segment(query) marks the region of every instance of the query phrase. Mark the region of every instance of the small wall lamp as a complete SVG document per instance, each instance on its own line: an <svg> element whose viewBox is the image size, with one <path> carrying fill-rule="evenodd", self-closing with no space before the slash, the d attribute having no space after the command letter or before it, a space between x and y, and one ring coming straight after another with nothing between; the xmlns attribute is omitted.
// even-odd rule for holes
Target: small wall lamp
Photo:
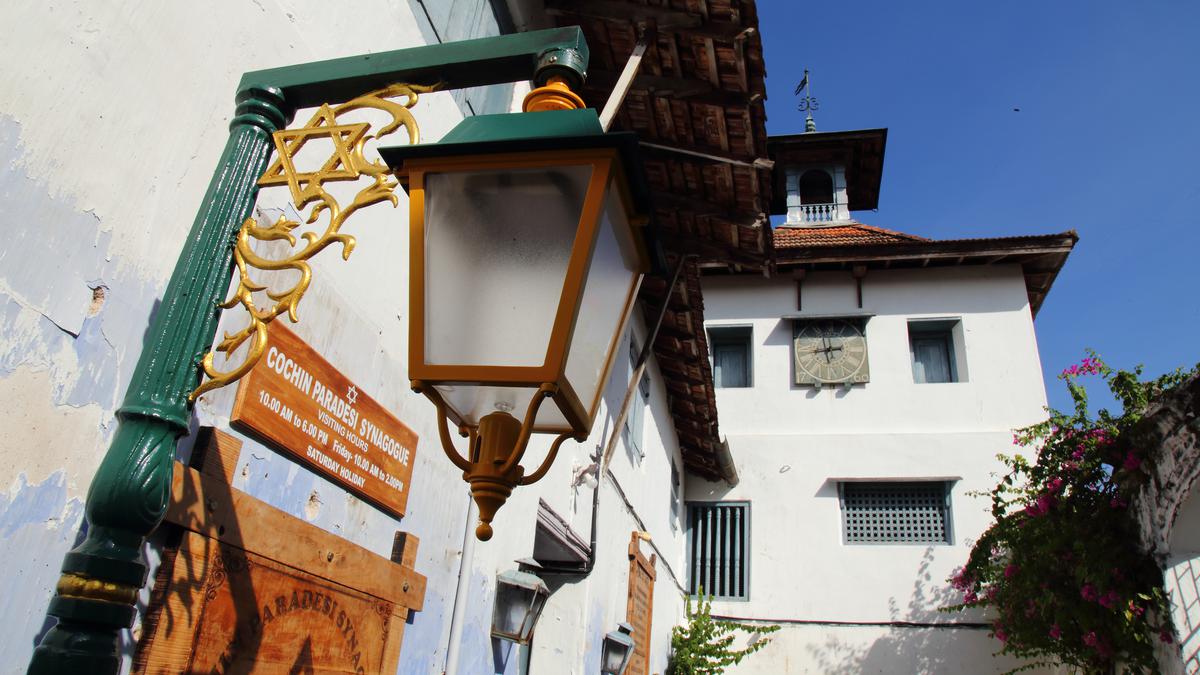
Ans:
<svg viewBox="0 0 1200 675"><path fill-rule="evenodd" d="M632 659L635 643L631 636L633 628L628 624L623 622L618 624L618 630L607 633L604 639L602 649L602 656L601 675L623 675Z"/></svg>
<svg viewBox="0 0 1200 675"><path fill-rule="evenodd" d="M509 570L498 575L491 633L493 637L519 644L529 644L536 624L544 607L549 594L548 588L541 578L533 574L514 570Z"/></svg>

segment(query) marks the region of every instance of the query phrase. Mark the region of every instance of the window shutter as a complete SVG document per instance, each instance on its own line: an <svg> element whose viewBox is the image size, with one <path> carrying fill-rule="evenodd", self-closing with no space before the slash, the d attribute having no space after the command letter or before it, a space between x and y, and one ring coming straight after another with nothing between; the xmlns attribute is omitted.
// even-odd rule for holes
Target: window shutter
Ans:
<svg viewBox="0 0 1200 675"><path fill-rule="evenodd" d="M917 543L949 544L950 540L949 483L942 481L923 482L845 482L840 484L843 518L844 541L848 544L894 544Z"/></svg>
<svg viewBox="0 0 1200 675"><path fill-rule="evenodd" d="M694 503L689 505L688 551L690 560L689 569L689 592L694 595L701 593L723 599L742 599L748 597L748 503Z"/></svg>

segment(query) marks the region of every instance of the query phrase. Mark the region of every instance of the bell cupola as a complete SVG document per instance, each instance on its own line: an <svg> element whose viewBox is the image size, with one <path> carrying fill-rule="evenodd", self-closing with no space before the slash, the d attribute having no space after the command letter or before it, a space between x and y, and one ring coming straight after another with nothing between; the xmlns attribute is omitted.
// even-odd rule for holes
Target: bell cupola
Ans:
<svg viewBox="0 0 1200 675"><path fill-rule="evenodd" d="M840 132L824 132L810 131L800 134L768 137L768 152L774 163L771 215L786 215L785 227L819 227L853 222L850 212L876 209L878 204L887 129ZM807 127L816 129L809 117Z"/></svg>

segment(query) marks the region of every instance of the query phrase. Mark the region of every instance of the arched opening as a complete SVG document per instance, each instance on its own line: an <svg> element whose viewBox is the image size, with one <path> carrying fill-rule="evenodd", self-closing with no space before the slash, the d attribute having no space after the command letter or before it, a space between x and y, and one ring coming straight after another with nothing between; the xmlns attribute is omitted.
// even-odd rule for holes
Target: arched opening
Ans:
<svg viewBox="0 0 1200 675"><path fill-rule="evenodd" d="M818 169L812 169L803 173L799 180L799 190L802 204L830 204L834 202L833 195L833 179L828 172Z"/></svg>
<svg viewBox="0 0 1200 675"><path fill-rule="evenodd" d="M1200 667L1200 486L1194 486L1189 496L1179 510L1170 534L1170 548L1164 571L1164 583L1171 597L1173 622L1178 632L1179 644L1186 672L1196 672Z"/></svg>

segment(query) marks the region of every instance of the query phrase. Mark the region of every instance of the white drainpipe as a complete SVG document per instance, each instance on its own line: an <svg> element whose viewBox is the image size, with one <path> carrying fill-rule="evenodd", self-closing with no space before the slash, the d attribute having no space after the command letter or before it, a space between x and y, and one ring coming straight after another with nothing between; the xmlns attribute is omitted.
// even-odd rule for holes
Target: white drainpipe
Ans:
<svg viewBox="0 0 1200 675"><path fill-rule="evenodd" d="M469 596L469 588L473 559L474 547L476 539L473 526L478 516L477 506L473 499L468 495L469 504L464 528L463 545L459 573L452 612L444 675L458 675L458 666L462 637L465 609Z"/></svg>

